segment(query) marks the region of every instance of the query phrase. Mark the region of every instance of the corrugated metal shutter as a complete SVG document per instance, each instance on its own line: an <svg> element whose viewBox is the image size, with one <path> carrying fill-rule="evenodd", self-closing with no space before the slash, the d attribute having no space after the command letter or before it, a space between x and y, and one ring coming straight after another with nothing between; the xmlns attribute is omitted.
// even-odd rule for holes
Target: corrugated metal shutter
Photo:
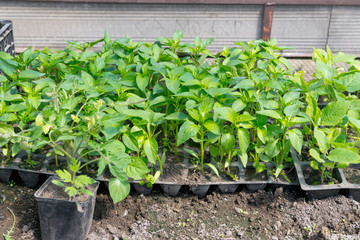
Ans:
<svg viewBox="0 0 360 240"><path fill-rule="evenodd" d="M215 51L220 51L224 45L233 46L232 42L241 40L245 41L260 38L261 30L261 22L263 7L259 5L184 5L162 4L110 4L88 3L72 3L2 2L0 9L0 16L5 19L11 19L14 24L15 41L18 49L31 45L37 48L48 46L52 48L63 48L66 44L64 40L92 41L102 37L105 29L113 39L129 35L135 41L153 41L157 37L171 36L176 30L181 29L184 34L184 41L191 42L197 34L202 38L214 37L216 41L212 44L210 50Z"/></svg>
<svg viewBox="0 0 360 240"><path fill-rule="evenodd" d="M273 38L277 38L279 44L286 46L293 47L294 49L285 51L289 53L313 53L313 47L318 48L324 48L326 45L330 16L331 6L295 6L285 5L283 6L276 6L274 11L273 22L271 37Z"/></svg>
<svg viewBox="0 0 360 240"><path fill-rule="evenodd" d="M360 55L360 6L344 7L346 6L334 6L332 12L331 17L331 21L329 30L329 34L328 45L331 47L332 51L342 51L349 54L355 54Z"/></svg>

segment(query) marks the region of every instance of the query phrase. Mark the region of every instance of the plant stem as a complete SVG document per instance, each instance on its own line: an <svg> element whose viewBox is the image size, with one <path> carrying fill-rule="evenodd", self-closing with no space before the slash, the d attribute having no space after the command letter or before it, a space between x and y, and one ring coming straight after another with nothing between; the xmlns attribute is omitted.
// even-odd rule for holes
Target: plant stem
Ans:
<svg viewBox="0 0 360 240"><path fill-rule="evenodd" d="M204 160L204 145L203 141L204 135L201 129L200 132L200 137L201 143L200 141L201 153L200 164L201 170L201 174L205 173L204 172L203 170Z"/></svg>
<svg viewBox="0 0 360 240"><path fill-rule="evenodd" d="M11 157L8 143L6 143L7 155L7 161L10 161Z"/></svg>
<svg viewBox="0 0 360 240"><path fill-rule="evenodd" d="M95 159L94 159L90 161L85 163L81 166L80 167L78 171L79 171L84 167L85 167L90 164L95 162L98 161L99 158ZM108 160L110 159L106 158L101 152L102 157L103 157Z"/></svg>

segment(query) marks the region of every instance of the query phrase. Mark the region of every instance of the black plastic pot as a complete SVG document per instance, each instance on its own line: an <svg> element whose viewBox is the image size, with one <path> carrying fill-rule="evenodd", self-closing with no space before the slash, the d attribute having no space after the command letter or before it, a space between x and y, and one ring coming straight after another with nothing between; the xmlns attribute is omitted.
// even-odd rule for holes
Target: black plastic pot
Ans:
<svg viewBox="0 0 360 240"><path fill-rule="evenodd" d="M203 184L199 185L191 185L189 186L190 190L192 193L200 198L201 198L205 197L211 185L209 184Z"/></svg>
<svg viewBox="0 0 360 240"><path fill-rule="evenodd" d="M0 167L0 180L5 183L8 183L13 171L14 170L10 168Z"/></svg>
<svg viewBox="0 0 360 240"><path fill-rule="evenodd" d="M240 169L240 175L242 182L245 186L248 191L253 192L254 192L265 189L266 186L271 182L270 179L269 175L266 171L266 180L246 180L245 174L246 170L251 169L255 169L251 163L248 163L245 169L242 164L239 165Z"/></svg>
<svg viewBox="0 0 360 240"><path fill-rule="evenodd" d="M173 197L177 196L182 186L183 185L175 184L160 184L161 189L162 189L165 194Z"/></svg>
<svg viewBox="0 0 360 240"><path fill-rule="evenodd" d="M336 176L339 180L339 184L329 184L315 185L311 185L307 183L306 182L303 171L307 168L311 168L310 163L311 162L302 162L298 159L296 150L292 148L291 149L291 154L295 165L300 186L302 190L306 191L307 195L309 199L321 199L330 197L335 196L338 194L341 189L344 189L348 187L345 180L342 172L341 169L334 169L334 172Z"/></svg>
<svg viewBox="0 0 360 240"><path fill-rule="evenodd" d="M289 172L292 171L295 176L295 180L290 182L284 179L281 179L280 175L276 180L275 176L271 175L270 178L270 184L272 187L273 188L280 188L280 187L287 191L289 191L293 190L300 185L299 184L297 173L295 167L290 165L285 165L284 170Z"/></svg>
<svg viewBox="0 0 360 240"><path fill-rule="evenodd" d="M95 183L93 192L95 196L90 196L86 201L77 203L73 201L50 198L46 198L46 193L52 180L57 179L56 177L52 176L45 181L45 182L35 194L35 197L38 203L39 214L42 240L58 240L62 239L71 240L84 240L91 227L95 205L96 193L100 182Z"/></svg>
<svg viewBox="0 0 360 240"><path fill-rule="evenodd" d="M344 184L346 184L345 189L346 187L346 194L350 197L359 202L360 202L360 183L358 183L359 181L360 175L355 174L356 179L348 179L348 177L345 171L346 171L345 169L341 172L345 175L343 175L344 179L345 179ZM351 164L348 167L349 170L352 169L360 170L360 164Z"/></svg>
<svg viewBox="0 0 360 240"><path fill-rule="evenodd" d="M149 187L148 188L146 184L142 185L140 183L136 182L131 182L131 184L135 189L138 193L139 194L144 194L142 195L146 196L150 195L152 190L153 186Z"/></svg>
<svg viewBox="0 0 360 240"><path fill-rule="evenodd" d="M32 188L38 185L40 178L40 176L39 171L28 170L24 169L20 169L19 168L18 173L25 186Z"/></svg>
<svg viewBox="0 0 360 240"><path fill-rule="evenodd" d="M10 178L14 170L18 168L17 167L15 164L13 164L7 167L1 167L0 165L0 181L4 182L5 183L9 183Z"/></svg>
<svg viewBox="0 0 360 240"><path fill-rule="evenodd" d="M218 189L223 193L234 193L237 189L239 185L240 184L218 184Z"/></svg>

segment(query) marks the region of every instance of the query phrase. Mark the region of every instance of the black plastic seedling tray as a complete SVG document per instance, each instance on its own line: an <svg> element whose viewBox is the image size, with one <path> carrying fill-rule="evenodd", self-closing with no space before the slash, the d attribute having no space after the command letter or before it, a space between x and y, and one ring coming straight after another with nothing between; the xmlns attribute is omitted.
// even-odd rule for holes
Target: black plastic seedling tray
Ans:
<svg viewBox="0 0 360 240"><path fill-rule="evenodd" d="M13 56L15 55L15 47L13 33L12 21L6 20L0 20L0 51L5 52Z"/></svg>
<svg viewBox="0 0 360 240"><path fill-rule="evenodd" d="M337 195L341 190L346 190L350 196L351 194L355 200L360 201L360 184L354 184L347 181L344 174L342 169L334 169L335 176L340 180L338 184L316 185L311 185L306 183L303 172L304 168L310 167L310 161L305 161L303 162L298 159L297 152L292 147L291 151L292 157L294 161L298 176L301 189L307 192L308 197L311 199L320 199L329 197Z"/></svg>

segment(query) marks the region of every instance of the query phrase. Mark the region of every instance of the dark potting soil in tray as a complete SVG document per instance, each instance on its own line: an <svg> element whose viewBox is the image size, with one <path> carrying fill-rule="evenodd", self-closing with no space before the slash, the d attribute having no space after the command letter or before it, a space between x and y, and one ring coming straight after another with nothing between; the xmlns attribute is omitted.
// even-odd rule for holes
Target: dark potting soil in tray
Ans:
<svg viewBox="0 0 360 240"><path fill-rule="evenodd" d="M189 171L186 167L181 165L175 164L176 165L170 164L169 165L165 165L163 168L163 172L160 177L159 180L160 181L172 182L177 183L184 183L187 178Z"/></svg>
<svg viewBox="0 0 360 240"><path fill-rule="evenodd" d="M282 170L282 174L281 173L276 179L274 176L274 181L279 183L284 182L288 182L288 181L289 179L291 183L296 182L296 171L295 167L293 167L289 169L284 169ZM286 177L288 178L288 180L282 175L283 173Z"/></svg>
<svg viewBox="0 0 360 240"><path fill-rule="evenodd" d="M19 166L23 169L32 170L36 171L41 170L43 163L45 159L33 159L31 160L35 162L35 164L33 165L29 164L26 160L27 159L24 159Z"/></svg>
<svg viewBox="0 0 360 240"><path fill-rule="evenodd" d="M305 182L310 185L332 184L336 184L341 183L341 179L337 175L335 172L335 168L332 175L332 179L330 179L326 177L325 176L324 181L325 182L321 183L321 174L319 170L315 170L310 167L305 167L307 168L303 169L304 179L305 177Z"/></svg>
<svg viewBox="0 0 360 240"><path fill-rule="evenodd" d="M219 171L220 178L215 175L213 178L213 181L217 181L221 182L225 181L228 182L234 182L235 180L228 174L224 171ZM239 179L240 178L239 169L238 167L230 167L230 171L231 175L235 176Z"/></svg>
<svg viewBox="0 0 360 240"><path fill-rule="evenodd" d="M343 171L347 181L354 184L360 184L360 166L350 166L348 167L343 169Z"/></svg>
<svg viewBox="0 0 360 240"><path fill-rule="evenodd" d="M59 159L58 164L57 166L55 163L55 159L52 163L47 166L47 171L53 173L57 172L55 171L58 170L62 170L67 169L67 165L66 161L60 161Z"/></svg>
<svg viewBox="0 0 360 240"><path fill-rule="evenodd" d="M64 192L65 188L60 187L52 183L50 183L46 189L42 192L41 197L49 198L54 199L66 200L70 200L70 199L67 193ZM71 199L81 202L83 202L89 199L90 196L85 194L84 194L80 196L76 196L75 199ZM91 185L87 186L87 189L93 192L95 188L95 185Z"/></svg>
<svg viewBox="0 0 360 240"><path fill-rule="evenodd" d="M246 168L245 171L245 180L248 181L267 181L268 179L266 170L259 173L257 173L255 168Z"/></svg>
<svg viewBox="0 0 360 240"><path fill-rule="evenodd" d="M214 174L211 169L205 168L203 173L202 175L200 169L196 168L191 168L190 167L188 176L185 181L184 184L194 185L199 184L210 184L208 183L214 180Z"/></svg>
<svg viewBox="0 0 360 240"><path fill-rule="evenodd" d="M97 169L97 165L95 164L89 164L87 168L85 167L81 170L80 174L84 174L92 178L96 178L98 173Z"/></svg>

